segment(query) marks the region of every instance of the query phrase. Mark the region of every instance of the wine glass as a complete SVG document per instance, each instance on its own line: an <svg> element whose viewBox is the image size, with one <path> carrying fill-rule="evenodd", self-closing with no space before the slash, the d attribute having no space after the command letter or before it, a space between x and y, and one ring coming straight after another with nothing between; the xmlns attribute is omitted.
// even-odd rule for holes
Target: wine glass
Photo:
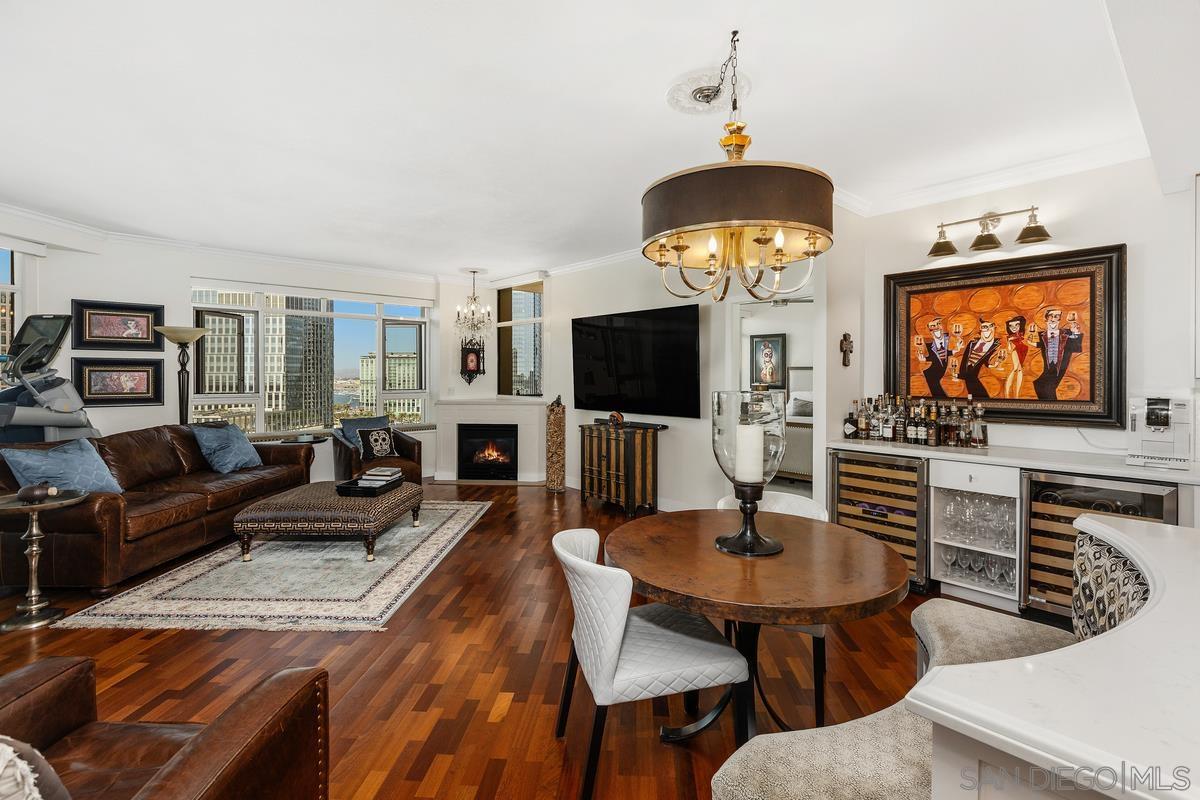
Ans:
<svg viewBox="0 0 1200 800"><path fill-rule="evenodd" d="M983 583L982 573L983 573L986 557L982 552L975 551L971 556L971 570L976 573L975 578L976 582Z"/></svg>
<svg viewBox="0 0 1200 800"><path fill-rule="evenodd" d="M960 513L960 505L957 492L946 492L946 499L942 511L944 534L945 538L957 541L958 537L957 529L959 525L958 517Z"/></svg>
<svg viewBox="0 0 1200 800"><path fill-rule="evenodd" d="M980 497L979 522L979 529L981 542L990 547L996 547L996 523L998 511L990 496Z"/></svg>
<svg viewBox="0 0 1200 800"><path fill-rule="evenodd" d="M986 574L990 581L989 585L994 588L998 586L998 578L1001 570L1001 566L999 562L999 558L995 555L989 555L986 560L985 567Z"/></svg>
<svg viewBox="0 0 1200 800"><path fill-rule="evenodd" d="M951 577L953 573L953 566L958 556L957 548L943 545L940 549L940 556L946 568L944 574Z"/></svg>
<svg viewBox="0 0 1200 800"><path fill-rule="evenodd" d="M961 577L965 579L969 578L971 569L971 551L960 548L957 555L957 562Z"/></svg>

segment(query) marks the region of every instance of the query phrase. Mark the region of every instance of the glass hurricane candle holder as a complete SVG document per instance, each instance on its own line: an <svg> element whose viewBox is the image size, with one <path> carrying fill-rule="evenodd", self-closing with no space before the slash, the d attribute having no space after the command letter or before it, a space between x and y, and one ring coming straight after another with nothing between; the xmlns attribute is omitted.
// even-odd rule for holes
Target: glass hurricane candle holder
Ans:
<svg viewBox="0 0 1200 800"><path fill-rule="evenodd" d="M785 447L784 425L785 392L778 390L718 391L713 393L712 418L713 431L712 438L714 455L722 471L733 484L743 517L742 527L738 532L716 538L716 545L719 550L732 554L751 557L773 555L783 550L782 542L758 533L755 521L758 501L762 499L764 486L774 477L781 463Z"/></svg>

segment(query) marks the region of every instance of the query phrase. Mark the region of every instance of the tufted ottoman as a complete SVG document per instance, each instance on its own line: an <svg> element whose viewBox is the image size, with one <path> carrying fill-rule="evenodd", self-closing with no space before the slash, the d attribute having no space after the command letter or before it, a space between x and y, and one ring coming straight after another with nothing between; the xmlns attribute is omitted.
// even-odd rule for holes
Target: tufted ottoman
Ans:
<svg viewBox="0 0 1200 800"><path fill-rule="evenodd" d="M423 491L420 484L405 482L398 488L377 497L345 497L337 494L335 482L327 481L307 484L266 498L250 505L237 514L234 521L234 530L241 540L242 561L249 561L252 538L256 534L276 534L339 538L344 537L363 538L368 561L374 561L375 538L393 526L404 513L411 512L414 527L418 527Z"/></svg>

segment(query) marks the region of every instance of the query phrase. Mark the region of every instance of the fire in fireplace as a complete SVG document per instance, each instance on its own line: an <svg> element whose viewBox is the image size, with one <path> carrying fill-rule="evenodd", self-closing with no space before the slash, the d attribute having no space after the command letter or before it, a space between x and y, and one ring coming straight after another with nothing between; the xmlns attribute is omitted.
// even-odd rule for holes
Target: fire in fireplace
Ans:
<svg viewBox="0 0 1200 800"><path fill-rule="evenodd" d="M458 454L457 475L460 480L517 480L517 426L496 424L458 424Z"/></svg>

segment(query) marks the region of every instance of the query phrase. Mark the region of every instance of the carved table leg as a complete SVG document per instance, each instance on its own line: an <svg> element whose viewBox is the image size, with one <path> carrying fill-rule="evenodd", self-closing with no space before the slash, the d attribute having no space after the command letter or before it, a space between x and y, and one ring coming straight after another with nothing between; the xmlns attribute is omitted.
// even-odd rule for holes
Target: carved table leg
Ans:
<svg viewBox="0 0 1200 800"><path fill-rule="evenodd" d="M252 540L252 533L239 533L241 553L241 560L244 562L248 562L252 560L250 553Z"/></svg>
<svg viewBox="0 0 1200 800"><path fill-rule="evenodd" d="M27 531L21 538L28 543L25 552L29 569L28 587L25 601L16 605L16 614L0 624L0 631L7 632L45 627L65 616L65 610L60 608L49 608L49 600L41 594L38 573L38 565L41 552L40 542L44 537L40 527L37 511L31 511Z"/></svg>
<svg viewBox="0 0 1200 800"><path fill-rule="evenodd" d="M374 550L375 544L375 534L367 534L364 538L364 542L367 554L366 559L370 563L375 560Z"/></svg>
<svg viewBox="0 0 1200 800"><path fill-rule="evenodd" d="M413 527L420 527L421 524L419 519L420 515L420 506L419 504L413 508L412 512Z"/></svg>

